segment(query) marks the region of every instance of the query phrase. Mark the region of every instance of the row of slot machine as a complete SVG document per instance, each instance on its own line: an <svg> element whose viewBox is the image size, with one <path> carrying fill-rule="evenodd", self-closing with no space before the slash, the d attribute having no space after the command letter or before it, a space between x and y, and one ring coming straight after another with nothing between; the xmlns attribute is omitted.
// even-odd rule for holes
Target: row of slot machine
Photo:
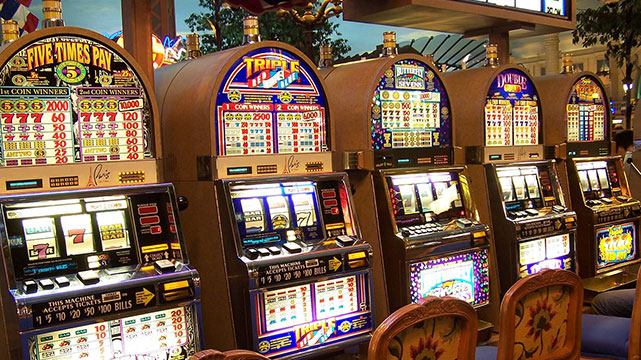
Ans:
<svg viewBox="0 0 641 360"><path fill-rule="evenodd" d="M548 267L579 271L588 288L598 292L633 280L639 257L636 231L641 207L631 198L620 158L611 156L608 98L597 76L587 73L533 79L521 68L510 64L441 74L424 56L392 55L318 69L303 53L284 43L257 40L257 20L247 19L246 45L156 69L154 90L129 54L106 38L82 29L61 27L39 30L11 43L0 51L0 173L0 204L4 275L0 279L3 314L0 349L7 358L28 360L123 359L179 360L203 348L248 348L275 359L307 358L340 351L368 341L375 326L393 311L426 295L460 297L480 309L485 330L495 322L499 298L517 279Z"/></svg>

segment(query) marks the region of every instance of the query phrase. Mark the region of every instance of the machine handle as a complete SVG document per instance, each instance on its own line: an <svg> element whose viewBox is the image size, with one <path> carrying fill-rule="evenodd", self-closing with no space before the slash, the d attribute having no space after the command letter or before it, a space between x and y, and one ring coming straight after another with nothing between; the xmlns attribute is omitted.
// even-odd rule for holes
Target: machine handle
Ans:
<svg viewBox="0 0 641 360"><path fill-rule="evenodd" d="M641 176L641 172L636 166L633 162L633 159L631 158L629 158L625 161L629 164L630 164L635 171L639 176Z"/></svg>
<svg viewBox="0 0 641 360"><path fill-rule="evenodd" d="M188 208L189 204L189 202L187 198L183 196L178 196L177 199L177 203L179 211L182 211Z"/></svg>

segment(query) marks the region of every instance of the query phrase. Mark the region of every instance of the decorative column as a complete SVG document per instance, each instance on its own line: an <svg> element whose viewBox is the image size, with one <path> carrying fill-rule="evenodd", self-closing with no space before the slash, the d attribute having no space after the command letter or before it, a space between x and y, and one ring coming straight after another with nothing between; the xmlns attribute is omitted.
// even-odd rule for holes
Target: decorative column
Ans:
<svg viewBox="0 0 641 360"><path fill-rule="evenodd" d="M561 72L560 61L559 38L557 33L553 34L545 35L544 45L545 51L546 75L552 75L558 74Z"/></svg>

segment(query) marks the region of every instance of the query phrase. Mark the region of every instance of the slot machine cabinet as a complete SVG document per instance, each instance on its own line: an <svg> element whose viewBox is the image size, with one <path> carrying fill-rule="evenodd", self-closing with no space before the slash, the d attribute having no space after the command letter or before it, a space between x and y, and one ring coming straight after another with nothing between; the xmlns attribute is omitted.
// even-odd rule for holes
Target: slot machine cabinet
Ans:
<svg viewBox="0 0 641 360"><path fill-rule="evenodd" d="M467 129L455 133L455 145L463 146L471 178L475 185L473 194L482 220L491 225L497 257L496 264L502 295L520 278L545 268L575 269L574 254L575 214L567 208L560 186L555 160L546 160L542 143L540 100L534 82L522 67L511 65L498 66L464 70L442 74L448 82L452 105L456 109L454 121L460 129ZM469 88L479 89L475 96L470 95Z"/></svg>
<svg viewBox="0 0 641 360"><path fill-rule="evenodd" d="M465 167L453 165L451 108L445 85L436 69L420 56L403 54L395 56L342 64L324 70L328 93L335 109L332 125L336 138L336 154L342 156L351 181L356 184L356 196L362 199L356 202L357 212L361 217L364 231L380 231L390 312L428 295L460 297L478 308L488 307L490 280L489 275L490 241L487 226L478 221L475 206L470 197L469 180ZM483 321L480 329L488 329L492 325ZM384 292L385 288L379 287L375 291Z"/></svg>
<svg viewBox="0 0 641 360"><path fill-rule="evenodd" d="M190 199L190 206L181 214L189 238L188 247L202 273L203 299L208 304L203 313L207 346L220 349L247 348L273 358L303 358L340 350L369 340L373 326L374 302L372 298L371 247L360 234L353 207L349 182L345 173L332 173L330 119L332 115L324 86L314 65L297 49L279 42L263 41L211 54L156 70L155 82L162 115L166 176L174 182L178 192Z"/></svg>
<svg viewBox="0 0 641 360"><path fill-rule="evenodd" d="M90 358L95 359L129 358L144 355L151 359L175 359L187 357L202 349L199 274L190 266L184 244L173 186L169 184L158 184L157 160L161 153L156 116L157 110L152 88L133 58L114 42L94 32L72 27L55 27L32 32L5 46L0 54L0 239L3 249L2 262L5 275L0 277L2 310L0 358L25 360Z"/></svg>
<svg viewBox="0 0 641 360"><path fill-rule="evenodd" d="M638 238L637 234L641 209L639 202L632 198L621 157L611 154L609 100L604 87L597 75L587 72L579 72L537 78L537 84L541 92L541 101L546 110L544 125L546 145L555 146L564 193L570 196L572 208L577 213L577 257L579 274L583 279L585 289L597 292L604 291L633 281L640 260Z"/></svg>

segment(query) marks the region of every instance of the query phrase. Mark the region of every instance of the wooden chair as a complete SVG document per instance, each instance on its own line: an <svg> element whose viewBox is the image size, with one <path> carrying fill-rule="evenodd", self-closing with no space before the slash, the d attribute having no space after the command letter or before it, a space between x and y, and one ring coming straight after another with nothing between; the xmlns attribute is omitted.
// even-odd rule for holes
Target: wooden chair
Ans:
<svg viewBox="0 0 641 360"><path fill-rule="evenodd" d="M588 314L583 314L583 323L582 344L581 351L583 356L598 357L603 357L617 359L641 360L641 267L637 275L637 282L634 303L631 318L626 318L611 316Z"/></svg>
<svg viewBox="0 0 641 360"><path fill-rule="evenodd" d="M211 350L207 349L199 352L189 357L187 360L268 360L270 359L252 351L244 350L233 350L222 352L215 350Z"/></svg>
<svg viewBox="0 0 641 360"><path fill-rule="evenodd" d="M467 302L451 297L440 298L428 296L422 299L416 304L407 305L394 312L376 329L370 342L368 352L368 360L414 359L421 360L473 360L477 336L477 316L475 310Z"/></svg>
<svg viewBox="0 0 641 360"><path fill-rule="evenodd" d="M523 359L541 359L568 360L580 359L581 317L583 301L583 289L581 279L572 271L547 269L519 280L508 290L501 303L499 322L499 340L498 347L479 347L476 351L476 358L482 360L496 359L500 360Z"/></svg>

